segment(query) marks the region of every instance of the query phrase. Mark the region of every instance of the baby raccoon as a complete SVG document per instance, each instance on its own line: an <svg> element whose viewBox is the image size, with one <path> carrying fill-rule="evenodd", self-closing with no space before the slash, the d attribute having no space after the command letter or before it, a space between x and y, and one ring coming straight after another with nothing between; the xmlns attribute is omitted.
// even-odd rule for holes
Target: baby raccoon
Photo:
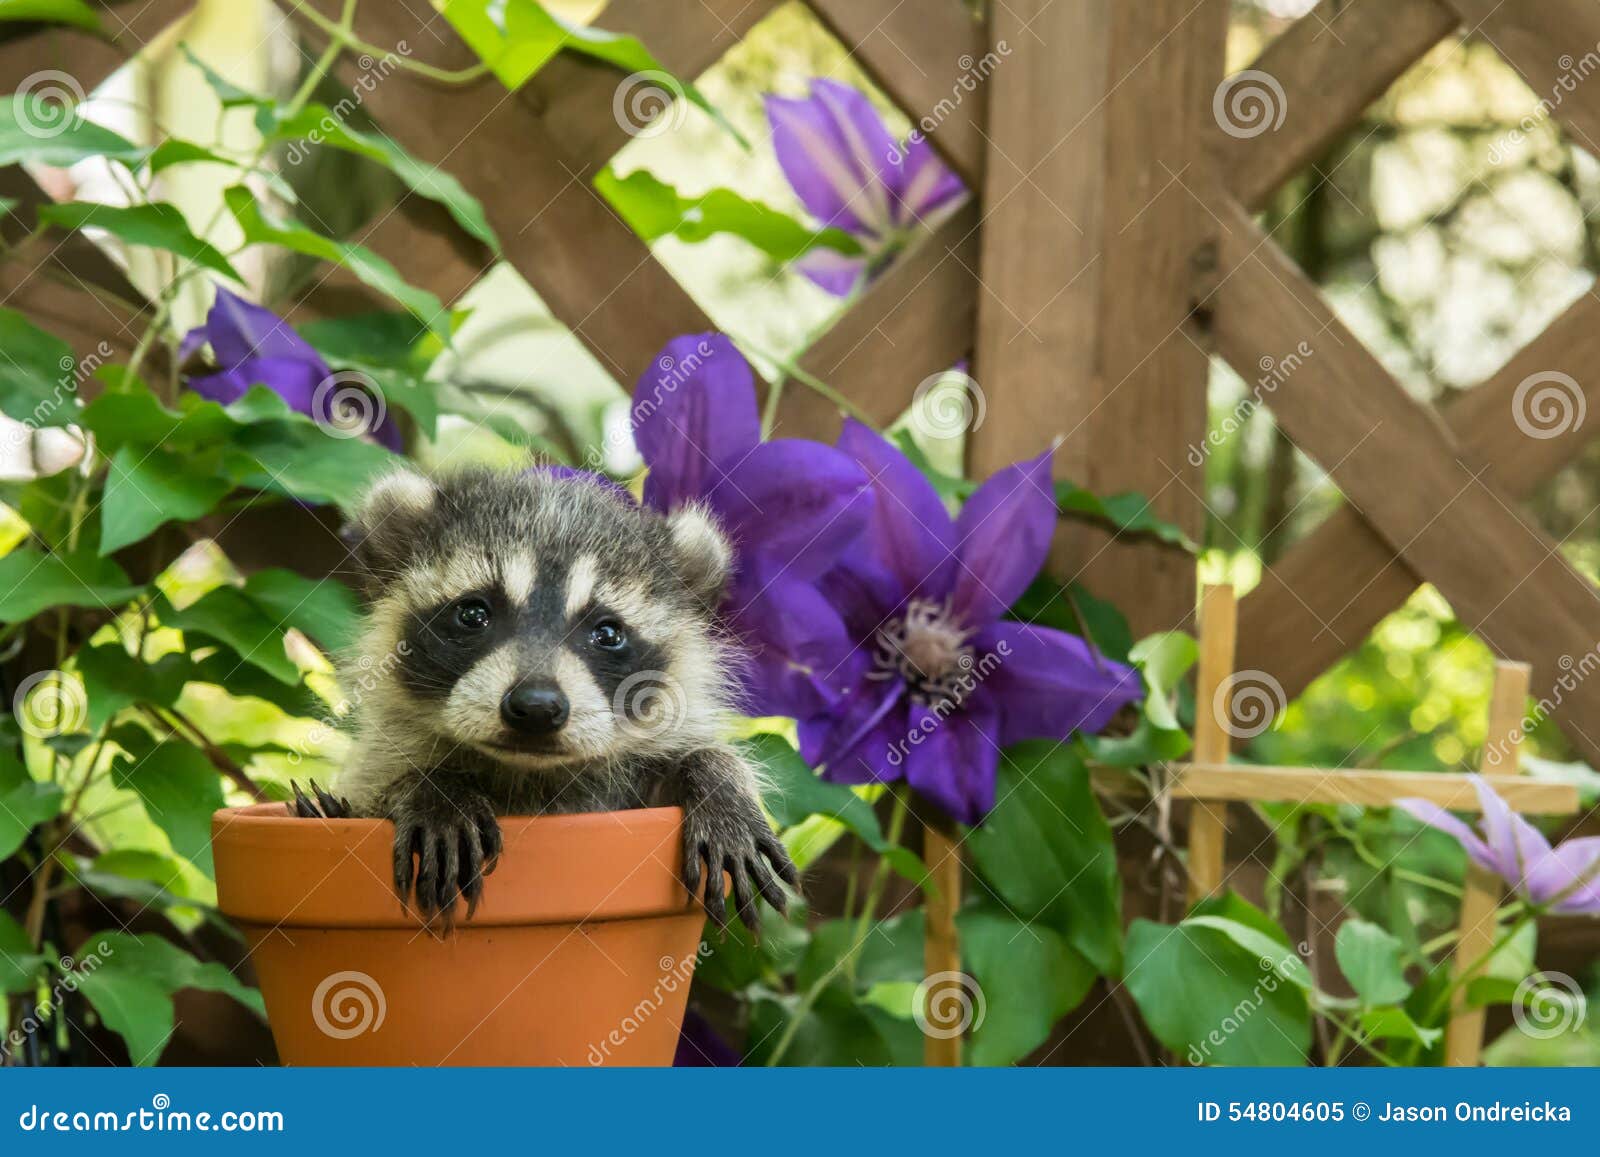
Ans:
<svg viewBox="0 0 1600 1157"><path fill-rule="evenodd" d="M474 470L433 482L407 471L384 477L367 494L346 534L371 606L357 661L369 690L358 707L355 751L339 782L352 814L394 821L394 886L425 918L450 924L460 898L470 919L502 846L496 816L586 812L666 805L684 808L684 885L695 895L705 881L705 908L719 926L726 921L721 875L728 874L739 919L754 926L756 894L783 911L781 880L796 884L796 872L759 808L755 772L720 736L728 713L730 659L712 617L729 572L731 547L705 511L689 506L664 517L637 505L624 493L601 483L542 471L511 473ZM302 815L344 810L321 792L323 807L297 796Z"/></svg>

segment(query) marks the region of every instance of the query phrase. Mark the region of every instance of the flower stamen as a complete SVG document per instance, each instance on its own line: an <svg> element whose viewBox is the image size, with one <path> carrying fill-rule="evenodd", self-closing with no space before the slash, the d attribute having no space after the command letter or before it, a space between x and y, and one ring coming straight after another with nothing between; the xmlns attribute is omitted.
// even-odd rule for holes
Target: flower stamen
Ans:
<svg viewBox="0 0 1600 1157"><path fill-rule="evenodd" d="M971 670L974 665L974 651L967 641L970 634L952 615L950 605L925 599L911 599L904 615L876 631L875 669L869 675L875 679L901 678L907 685L913 702L935 705L959 705L972 686Z"/></svg>

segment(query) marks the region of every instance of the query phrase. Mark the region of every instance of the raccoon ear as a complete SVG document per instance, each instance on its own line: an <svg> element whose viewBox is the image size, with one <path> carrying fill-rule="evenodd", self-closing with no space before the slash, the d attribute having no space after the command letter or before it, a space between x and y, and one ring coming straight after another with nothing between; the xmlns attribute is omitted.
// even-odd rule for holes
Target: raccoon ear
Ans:
<svg viewBox="0 0 1600 1157"><path fill-rule="evenodd" d="M708 511L699 505L688 505L674 510L667 519L673 547L675 568L697 599L713 607L720 599L730 575L733 556L731 544Z"/></svg>
<svg viewBox="0 0 1600 1157"><path fill-rule="evenodd" d="M412 552L420 524L433 510L438 494L432 482L413 471L402 469L382 476L373 483L357 505L355 517L341 529L341 537L350 551L357 567L368 579L393 574Z"/></svg>

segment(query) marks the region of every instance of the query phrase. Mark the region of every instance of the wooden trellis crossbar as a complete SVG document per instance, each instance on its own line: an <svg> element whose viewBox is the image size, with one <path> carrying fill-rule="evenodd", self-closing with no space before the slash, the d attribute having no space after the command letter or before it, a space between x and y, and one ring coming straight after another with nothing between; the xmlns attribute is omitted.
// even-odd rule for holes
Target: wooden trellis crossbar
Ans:
<svg viewBox="0 0 1600 1157"><path fill-rule="evenodd" d="M1470 778L1464 774L1235 765L1225 762L1231 734L1230 670L1218 669L1233 652L1234 596L1231 586L1211 586L1204 591L1201 609L1201 668L1197 684L1195 750L1199 762L1173 765L1168 788L1172 795L1194 801L1189 824L1188 866L1191 904L1218 893L1227 881L1227 810L1230 802L1354 804L1367 807L1386 807L1406 798L1422 798L1458 811L1479 812L1482 806ZM1534 782L1517 775L1531 669L1525 663L1497 662L1484 749L1484 778L1516 811L1539 815L1571 815L1579 809L1578 793L1572 784ZM1467 874L1452 965L1456 973L1479 966L1495 935L1494 915L1505 887L1499 879L1474 867ZM1468 1007L1464 991L1457 994L1446 1033L1445 1060L1450 1065L1476 1065L1482 1051L1483 1009Z"/></svg>

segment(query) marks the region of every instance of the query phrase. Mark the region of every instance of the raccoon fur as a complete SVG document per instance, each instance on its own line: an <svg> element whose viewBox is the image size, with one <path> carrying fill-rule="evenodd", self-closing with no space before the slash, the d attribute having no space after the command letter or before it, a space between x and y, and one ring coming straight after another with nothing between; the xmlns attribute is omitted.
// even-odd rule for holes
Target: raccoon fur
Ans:
<svg viewBox="0 0 1600 1157"><path fill-rule="evenodd" d="M738 917L754 928L757 896L784 910L782 882L796 884L795 870L760 809L756 774L725 739L734 657L713 615L730 572L731 546L705 510L689 506L662 517L606 484L537 470L517 473L471 470L433 481L411 472L393 473L374 484L345 535L368 599L368 618L355 660L367 690L358 706L354 751L338 782L352 814L394 821L394 886L428 921L452 922L459 900L470 919L502 846L496 816L589 812L668 805L684 808L684 884L719 925L725 923L724 871Z"/></svg>

